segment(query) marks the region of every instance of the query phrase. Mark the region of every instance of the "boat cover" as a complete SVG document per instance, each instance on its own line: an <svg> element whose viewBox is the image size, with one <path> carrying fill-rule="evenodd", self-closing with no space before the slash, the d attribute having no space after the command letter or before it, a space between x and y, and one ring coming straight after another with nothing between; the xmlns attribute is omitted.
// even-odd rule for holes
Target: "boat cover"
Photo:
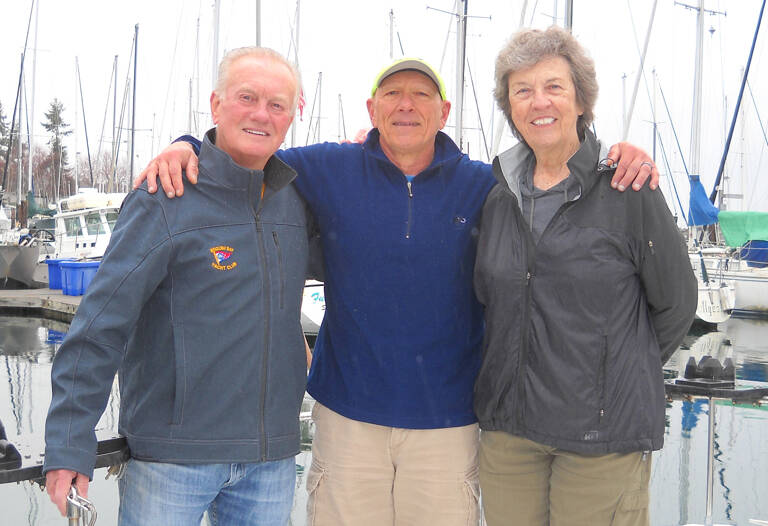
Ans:
<svg viewBox="0 0 768 526"><path fill-rule="evenodd" d="M719 210L710 202L705 190L698 176L692 174L689 178L690 188L688 226L713 224L718 222L718 214Z"/></svg>

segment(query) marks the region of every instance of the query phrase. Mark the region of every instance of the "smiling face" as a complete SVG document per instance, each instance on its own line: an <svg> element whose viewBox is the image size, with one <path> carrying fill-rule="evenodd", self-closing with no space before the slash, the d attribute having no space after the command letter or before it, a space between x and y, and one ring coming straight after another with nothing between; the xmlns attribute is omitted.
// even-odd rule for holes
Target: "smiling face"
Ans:
<svg viewBox="0 0 768 526"><path fill-rule="evenodd" d="M399 158L428 157L427 166L434 155L434 143L437 132L445 126L450 109L450 102L442 100L436 84L427 76L417 71L409 70L396 73L385 78L380 84L373 97L367 101L367 105L372 125L379 130L381 146L385 154L397 165Z"/></svg>
<svg viewBox="0 0 768 526"><path fill-rule="evenodd" d="M511 119L527 144L534 150L538 157L551 152L565 152L568 156L578 149L579 141L577 130L577 121L583 110L576 100L575 89L569 64L564 58L557 56L544 58L532 67L511 73L508 78Z"/></svg>
<svg viewBox="0 0 768 526"><path fill-rule="evenodd" d="M234 61L229 68L222 92L211 94L211 109L214 122L217 126L216 145L231 156L237 164L250 169L263 169L267 161L281 145L293 118L292 104L296 91L295 79L287 66L267 57L246 55Z"/></svg>

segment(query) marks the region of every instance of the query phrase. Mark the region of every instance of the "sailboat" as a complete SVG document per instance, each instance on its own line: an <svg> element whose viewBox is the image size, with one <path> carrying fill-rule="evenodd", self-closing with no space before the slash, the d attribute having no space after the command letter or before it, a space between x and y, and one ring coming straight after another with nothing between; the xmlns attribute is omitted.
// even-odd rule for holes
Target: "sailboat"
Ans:
<svg viewBox="0 0 768 526"><path fill-rule="evenodd" d="M768 317L768 213L748 211L728 211L719 209L713 205L718 192L741 103L765 6L763 2L758 19L750 52L743 75L739 94L713 191L708 197L698 177L694 175L689 176L691 190L688 223L694 236L691 257L692 265L699 281L699 307L696 312L700 318L713 323L720 323L732 315L744 317ZM717 243L711 247L703 248L701 240L704 236L694 227L699 226L706 228L711 225L722 230L724 243ZM694 98L694 123L698 118L696 111L701 112L698 102L700 94L700 82L697 82ZM694 125L694 136L692 140L692 152L698 152L698 126ZM699 39L703 30L701 22L703 8L699 8ZM697 58L701 57L701 46L697 46ZM700 79L699 63L698 59L696 78Z"/></svg>

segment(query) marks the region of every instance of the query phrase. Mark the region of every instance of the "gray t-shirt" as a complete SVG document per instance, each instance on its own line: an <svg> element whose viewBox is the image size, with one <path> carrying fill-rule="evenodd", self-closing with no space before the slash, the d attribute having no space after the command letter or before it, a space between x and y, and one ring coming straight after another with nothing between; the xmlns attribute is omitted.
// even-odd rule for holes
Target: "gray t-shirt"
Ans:
<svg viewBox="0 0 768 526"><path fill-rule="evenodd" d="M538 243L540 237L559 208L565 203L578 199L581 195L581 189L577 180L569 176L548 190L542 190L533 186L533 165L525 173L526 175L522 178L520 186L523 215L531 230L534 242Z"/></svg>

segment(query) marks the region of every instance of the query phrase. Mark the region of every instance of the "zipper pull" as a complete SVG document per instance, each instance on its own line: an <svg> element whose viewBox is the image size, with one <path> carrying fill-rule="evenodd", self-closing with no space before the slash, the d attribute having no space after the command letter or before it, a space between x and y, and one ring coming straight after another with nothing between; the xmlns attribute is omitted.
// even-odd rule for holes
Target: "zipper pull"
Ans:
<svg viewBox="0 0 768 526"><path fill-rule="evenodd" d="M412 183L411 181L407 181L407 185L409 198L413 198L412 187Z"/></svg>

